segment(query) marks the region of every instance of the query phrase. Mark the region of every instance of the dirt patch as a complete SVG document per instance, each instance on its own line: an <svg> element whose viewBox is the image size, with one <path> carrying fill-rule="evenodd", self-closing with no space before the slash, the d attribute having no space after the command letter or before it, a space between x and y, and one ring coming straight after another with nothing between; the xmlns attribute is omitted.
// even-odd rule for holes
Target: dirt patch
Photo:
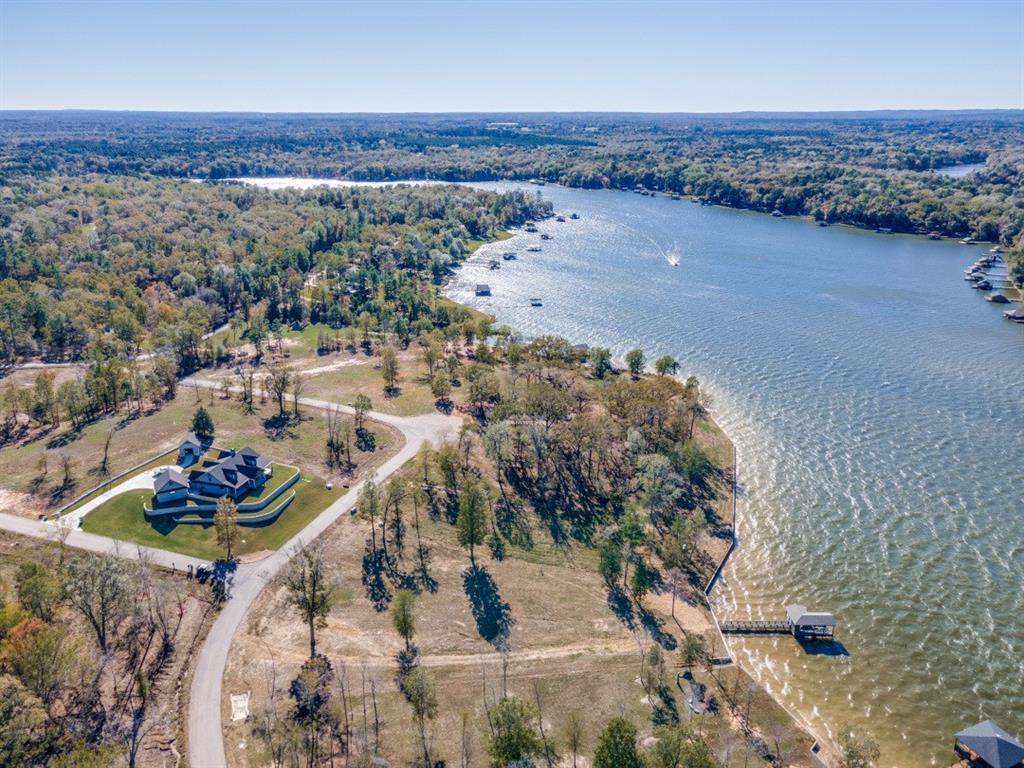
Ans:
<svg viewBox="0 0 1024 768"><path fill-rule="evenodd" d="M0 511L26 518L37 519L46 512L46 504L44 500L29 493L0 488Z"/></svg>

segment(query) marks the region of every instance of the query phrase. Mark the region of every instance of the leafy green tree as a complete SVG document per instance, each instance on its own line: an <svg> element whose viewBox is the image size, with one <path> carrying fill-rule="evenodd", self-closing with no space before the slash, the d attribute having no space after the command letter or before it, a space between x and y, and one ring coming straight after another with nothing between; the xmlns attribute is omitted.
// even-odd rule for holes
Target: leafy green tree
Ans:
<svg viewBox="0 0 1024 768"><path fill-rule="evenodd" d="M536 729L537 713L532 706L515 698L506 696L487 712L491 731L488 749L492 768L505 768L516 765L530 765L533 759L543 752L543 742Z"/></svg>
<svg viewBox="0 0 1024 768"><path fill-rule="evenodd" d="M18 635L8 642L6 652L7 662L19 679L49 710L63 690L70 686L78 665L78 650L74 641L68 634L67 630L58 626L43 624Z"/></svg>
<svg viewBox="0 0 1024 768"><path fill-rule="evenodd" d="M847 725L841 728L837 741L839 749L839 768L874 768L880 758L880 749L876 740L861 727Z"/></svg>
<svg viewBox="0 0 1024 768"><path fill-rule="evenodd" d="M644 353L641 349L634 349L626 353L625 360L631 375L634 379L638 378L643 372L646 359Z"/></svg>
<svg viewBox="0 0 1024 768"><path fill-rule="evenodd" d="M427 729L427 722L436 718L438 711L438 700L435 682L431 673L423 667L416 667L405 677L403 689L412 709L420 731L424 768L428 768L433 765L430 756L429 741Z"/></svg>
<svg viewBox="0 0 1024 768"><path fill-rule="evenodd" d="M372 403L370 399L367 395L361 393L355 397L352 404L354 411L355 430L359 431L364 430L365 424L366 414L372 410Z"/></svg>
<svg viewBox="0 0 1024 768"><path fill-rule="evenodd" d="M647 768L718 768L718 763L706 742L697 734L689 723L679 725L659 727L655 730L656 742L644 756Z"/></svg>
<svg viewBox="0 0 1024 768"><path fill-rule="evenodd" d="M212 438L215 433L215 426L212 418L207 410L201 405L196 411L192 420L192 430L198 437L206 439Z"/></svg>
<svg viewBox="0 0 1024 768"><path fill-rule="evenodd" d="M589 350L588 355L588 359L593 375L599 379L603 379L612 369L611 353L608 348L600 347L594 347Z"/></svg>
<svg viewBox="0 0 1024 768"><path fill-rule="evenodd" d="M599 571L602 577L608 585L615 583L621 574L622 570L622 560L620 546L613 541L609 540L605 540L601 545L599 552Z"/></svg>
<svg viewBox="0 0 1024 768"><path fill-rule="evenodd" d="M686 632L679 647L679 654L681 664L686 667L692 667L701 664L707 656L707 650L705 641L703 636L692 632Z"/></svg>
<svg viewBox="0 0 1024 768"><path fill-rule="evenodd" d="M34 560L27 560L18 567L15 578L15 583L19 601L26 610L43 621L49 622L53 620L62 596L62 588L59 580L49 568Z"/></svg>
<svg viewBox="0 0 1024 768"><path fill-rule="evenodd" d="M675 375L679 369L679 363L670 355L665 355L655 360L655 370L658 375Z"/></svg>
<svg viewBox="0 0 1024 768"><path fill-rule="evenodd" d="M406 651L410 650L412 638L415 632L415 593L407 589L402 589L396 593L390 608L390 613L393 625L398 633L404 640Z"/></svg>
<svg viewBox="0 0 1024 768"><path fill-rule="evenodd" d="M391 392L395 391L399 373L399 365L396 350L392 347L388 346L383 349L381 353L381 374L385 382L385 386L387 391Z"/></svg>
<svg viewBox="0 0 1024 768"><path fill-rule="evenodd" d="M637 730L633 724L622 718L612 719L600 736L593 763L593 768L644 768L643 761L638 753L636 744Z"/></svg>
<svg viewBox="0 0 1024 768"><path fill-rule="evenodd" d="M431 391L433 396L440 402L447 402L450 396L452 389L451 383L447 374L443 372L438 372L431 378Z"/></svg>
<svg viewBox="0 0 1024 768"><path fill-rule="evenodd" d="M479 483L472 480L467 480L462 484L459 495L459 509L456 523L458 534L458 539L461 546L468 547L471 563L475 565L474 547L483 544L488 530L486 509L487 503L486 493Z"/></svg>

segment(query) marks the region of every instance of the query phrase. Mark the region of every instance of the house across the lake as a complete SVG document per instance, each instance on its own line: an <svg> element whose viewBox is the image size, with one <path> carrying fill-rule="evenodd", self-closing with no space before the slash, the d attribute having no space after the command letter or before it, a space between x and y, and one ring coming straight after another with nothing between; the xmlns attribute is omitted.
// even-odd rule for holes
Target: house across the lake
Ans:
<svg viewBox="0 0 1024 768"><path fill-rule="evenodd" d="M219 458L204 462L186 475L177 468L167 467L157 472L154 478L154 499L157 504L184 499L189 496L228 496L236 501L250 491L258 491L272 473L272 465L269 459L248 447L236 452L232 450L221 452ZM202 451L196 456L194 447L200 444L190 432L179 447L179 465L188 466L201 461Z"/></svg>

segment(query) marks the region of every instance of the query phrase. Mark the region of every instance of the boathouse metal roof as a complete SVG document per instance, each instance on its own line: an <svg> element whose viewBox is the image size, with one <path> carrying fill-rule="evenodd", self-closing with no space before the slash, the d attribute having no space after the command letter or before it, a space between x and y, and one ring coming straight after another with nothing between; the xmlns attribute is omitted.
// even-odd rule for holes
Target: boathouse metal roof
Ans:
<svg viewBox="0 0 1024 768"><path fill-rule="evenodd" d="M958 742L980 757L985 763L993 768L1013 768L1020 765L1024 759L1024 745L989 719L957 733L955 737Z"/></svg>
<svg viewBox="0 0 1024 768"><path fill-rule="evenodd" d="M802 605L795 604L786 607L786 612L787 618L790 624L797 627L804 626L836 626L837 623L835 617L831 613L817 612L810 612Z"/></svg>

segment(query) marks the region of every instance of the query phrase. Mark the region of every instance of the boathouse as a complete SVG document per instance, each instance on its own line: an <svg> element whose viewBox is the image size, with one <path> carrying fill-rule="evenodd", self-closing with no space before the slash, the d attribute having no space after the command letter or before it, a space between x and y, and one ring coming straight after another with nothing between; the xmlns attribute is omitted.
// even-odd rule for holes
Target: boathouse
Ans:
<svg viewBox="0 0 1024 768"><path fill-rule="evenodd" d="M475 288L475 296L490 296L491 292L488 284L477 284Z"/></svg>
<svg viewBox="0 0 1024 768"><path fill-rule="evenodd" d="M1024 764L1024 745L993 722L989 719L955 734L954 750L959 757L968 761L971 766L994 768L1021 768Z"/></svg>
<svg viewBox="0 0 1024 768"><path fill-rule="evenodd" d="M831 613L817 612L810 612L802 605L795 604L786 607L787 624L791 633L798 637L832 637L837 623L835 618Z"/></svg>

